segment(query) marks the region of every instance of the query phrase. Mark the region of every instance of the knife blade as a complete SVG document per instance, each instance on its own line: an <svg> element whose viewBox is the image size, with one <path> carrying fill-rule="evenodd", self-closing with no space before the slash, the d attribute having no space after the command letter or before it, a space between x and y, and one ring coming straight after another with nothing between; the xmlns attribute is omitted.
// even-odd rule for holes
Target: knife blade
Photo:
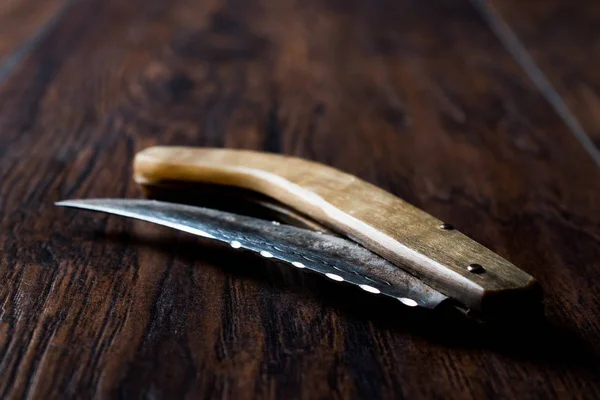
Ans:
<svg viewBox="0 0 600 400"><path fill-rule="evenodd" d="M391 297L410 307L420 306L431 310L449 300L447 296L430 287L417 278L351 240L324 233L309 230L265 220L207 208L152 200L124 199L84 199L62 201L55 204L60 206L90 210L124 216L165 226L209 239L223 242L236 249L246 249L257 253L266 258L282 261L296 268L308 270L319 273L337 282L345 282L356 285L367 292Z"/></svg>

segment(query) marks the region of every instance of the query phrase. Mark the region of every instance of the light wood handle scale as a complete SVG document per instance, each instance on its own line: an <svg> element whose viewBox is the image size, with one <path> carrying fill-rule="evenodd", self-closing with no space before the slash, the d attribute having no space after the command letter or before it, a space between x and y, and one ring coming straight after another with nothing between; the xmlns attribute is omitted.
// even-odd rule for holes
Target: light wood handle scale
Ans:
<svg viewBox="0 0 600 400"><path fill-rule="evenodd" d="M162 182L185 181L230 185L259 192L275 199L341 233L420 278L434 288L462 303L474 311L485 312L501 309L525 307L524 303L539 302L541 293L535 279L501 257L457 231L440 228L442 222L391 194L354 176L321 164L293 157L241 150L177 147L152 147L138 153L135 159L135 181L145 185L158 185Z"/></svg>

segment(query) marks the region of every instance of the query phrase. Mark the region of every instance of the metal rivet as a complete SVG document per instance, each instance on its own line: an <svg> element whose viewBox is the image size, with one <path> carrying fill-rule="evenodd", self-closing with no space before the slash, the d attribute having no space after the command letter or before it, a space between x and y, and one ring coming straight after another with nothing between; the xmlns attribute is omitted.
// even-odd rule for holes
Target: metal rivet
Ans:
<svg viewBox="0 0 600 400"><path fill-rule="evenodd" d="M443 230L453 230L454 228L454 226L448 223L441 223L443 224L439 225L439 228Z"/></svg>
<svg viewBox="0 0 600 400"><path fill-rule="evenodd" d="M260 251L260 255L266 258L272 258L273 256L270 252L266 251L262 250L264 251Z"/></svg>
<svg viewBox="0 0 600 400"><path fill-rule="evenodd" d="M474 263L467 266L467 270L470 272L477 274L480 274L485 272L485 269L479 264Z"/></svg>
<svg viewBox="0 0 600 400"><path fill-rule="evenodd" d="M232 241L231 240L230 245L231 247L237 249L241 247L241 243L238 241L234 241L236 240Z"/></svg>

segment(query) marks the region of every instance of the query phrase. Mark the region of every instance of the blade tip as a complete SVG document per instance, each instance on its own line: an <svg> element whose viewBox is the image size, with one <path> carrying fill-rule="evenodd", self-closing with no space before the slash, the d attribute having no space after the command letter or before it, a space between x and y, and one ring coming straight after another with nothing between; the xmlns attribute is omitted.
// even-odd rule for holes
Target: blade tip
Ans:
<svg viewBox="0 0 600 400"><path fill-rule="evenodd" d="M81 200L62 200L60 201L54 202L54 205L60 207L80 207L81 205Z"/></svg>

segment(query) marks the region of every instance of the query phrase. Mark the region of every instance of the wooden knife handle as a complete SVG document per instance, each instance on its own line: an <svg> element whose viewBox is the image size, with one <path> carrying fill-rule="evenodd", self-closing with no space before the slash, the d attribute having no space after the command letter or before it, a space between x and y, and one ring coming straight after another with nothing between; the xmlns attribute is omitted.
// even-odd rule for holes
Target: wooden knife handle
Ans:
<svg viewBox="0 0 600 400"><path fill-rule="evenodd" d="M134 167L136 183L159 186L161 182L186 181L230 185L256 191L275 199L341 233L420 278L434 288L464 304L472 310L485 313L526 307L526 303L539 302L542 293L534 278L488 249L453 229L443 229L441 221L385 191L354 176L321 164L297 158L273 154L242 150L178 147L151 147L137 154Z"/></svg>

